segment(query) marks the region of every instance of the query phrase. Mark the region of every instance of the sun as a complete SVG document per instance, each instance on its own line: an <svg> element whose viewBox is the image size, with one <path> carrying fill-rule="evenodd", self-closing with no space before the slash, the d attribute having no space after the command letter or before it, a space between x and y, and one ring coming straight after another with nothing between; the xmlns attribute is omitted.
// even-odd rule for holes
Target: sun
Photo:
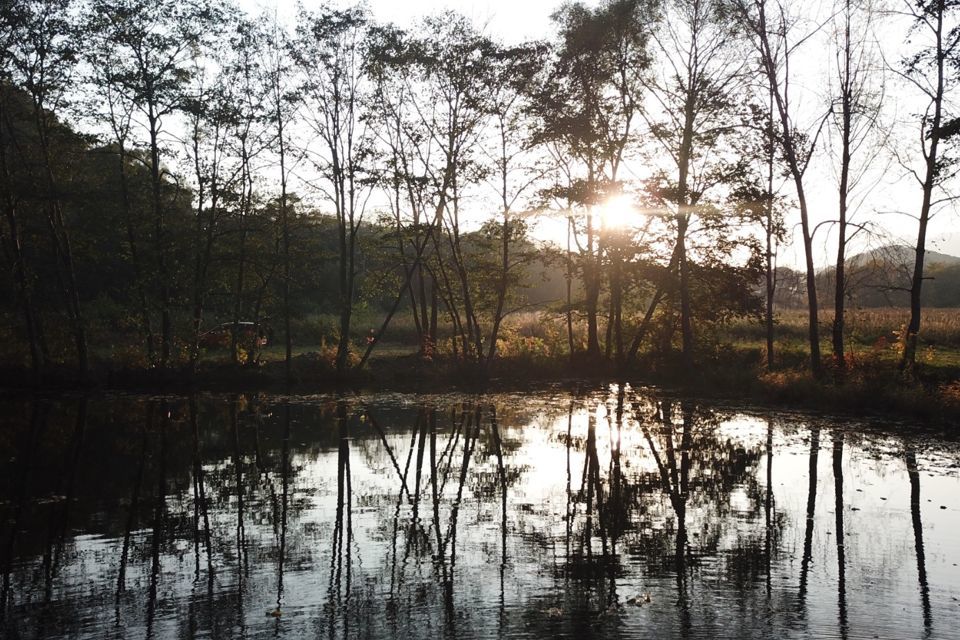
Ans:
<svg viewBox="0 0 960 640"><path fill-rule="evenodd" d="M617 194L609 198L599 206L599 212L605 226L609 228L617 228L622 229L627 227L636 222L636 217L637 211L634 205L633 200L628 194Z"/></svg>

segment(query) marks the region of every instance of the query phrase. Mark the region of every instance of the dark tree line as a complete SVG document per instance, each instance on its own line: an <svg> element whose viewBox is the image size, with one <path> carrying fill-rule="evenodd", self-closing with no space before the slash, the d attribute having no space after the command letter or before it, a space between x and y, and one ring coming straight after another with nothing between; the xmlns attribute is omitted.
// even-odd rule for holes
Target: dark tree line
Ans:
<svg viewBox="0 0 960 640"><path fill-rule="evenodd" d="M427 17L410 30L378 22L366 8L300 10L291 29L267 15L250 17L225 0L27 0L3 4L0 19L0 150L7 335L38 381L49 367L67 364L85 376L93 360L134 358L146 367L197 369L213 327L225 326L234 363L255 363L267 331L283 341L288 377L298 321L322 311L335 316L333 367L340 373L363 365L398 315L412 320L421 358L439 353L484 369L497 358L508 315L527 307L524 292L535 264L547 263L566 280L566 297L553 307L565 316L569 355L574 361L636 366L642 347L678 348L684 364L691 367L711 325L735 315L765 316L768 364L773 364L776 254L796 202L804 250L811 370L822 372L809 169L825 139L836 139L839 185L832 345L838 371L844 368L845 247L867 225L854 221L854 192L875 161L883 80L873 63L885 56L869 39L877 21L898 19L910 32L913 54L886 66L930 99L920 122L924 172L915 173L923 195L903 367L912 367L919 332L927 223L948 200L942 189L953 173L948 148L957 127L949 108L960 35L951 25L956 3L938 0L907 3L904 16L855 0L839 2L827 21L807 26L782 5L759 0L608 0L595 9L569 2L554 13L555 32L549 41L506 45L453 12ZM794 87L801 48L828 27L833 35L836 83L821 114L799 107ZM529 231L538 213L566 225L566 247L538 248ZM356 313L370 309L381 318L363 343ZM322 341L304 329L295 338L303 345Z"/></svg>

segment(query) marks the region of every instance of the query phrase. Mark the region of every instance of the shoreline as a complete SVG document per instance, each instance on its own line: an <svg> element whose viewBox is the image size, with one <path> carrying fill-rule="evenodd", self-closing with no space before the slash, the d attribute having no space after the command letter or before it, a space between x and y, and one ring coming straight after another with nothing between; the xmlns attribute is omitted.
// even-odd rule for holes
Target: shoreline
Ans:
<svg viewBox="0 0 960 640"><path fill-rule="evenodd" d="M371 368L341 376L303 356L294 359L292 383L285 380L283 362L274 362L255 368L237 368L231 365L206 366L194 373L182 370L98 370L81 383L70 368L55 369L42 384L33 384L31 372L12 368L0 369L0 391L5 395L70 395L78 393L188 394L199 393L239 393L308 394L350 391L422 393L524 391L550 386L573 387L580 385L594 386L620 382L724 401L748 402L760 407L783 408L856 416L876 416L918 420L927 425L942 425L954 432L960 432L960 382L928 375L907 379L885 366L862 367L848 371L843 382L836 382L830 372L819 382L806 369L783 369L768 371L748 362L705 363L692 375L669 363L658 362L627 372L617 372L614 366L574 366L566 359L537 361L501 359L487 372L447 362L421 362L406 355L376 360Z"/></svg>

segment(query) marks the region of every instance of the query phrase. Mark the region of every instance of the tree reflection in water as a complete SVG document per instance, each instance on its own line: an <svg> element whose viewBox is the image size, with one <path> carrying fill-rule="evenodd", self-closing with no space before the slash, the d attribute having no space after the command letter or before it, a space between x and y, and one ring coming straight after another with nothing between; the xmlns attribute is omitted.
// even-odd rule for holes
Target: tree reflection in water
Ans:
<svg viewBox="0 0 960 640"><path fill-rule="evenodd" d="M275 516L274 523L279 519L277 565L277 585L276 608L272 613L276 619L276 624L279 625L279 618L282 614L284 601L284 565L287 553L286 543L287 537L288 506L290 466L289 462L290 452L290 430L291 426L289 402L283 402L282 406L283 426L282 446L280 464L281 488L281 500L278 519Z"/></svg>
<svg viewBox="0 0 960 640"><path fill-rule="evenodd" d="M339 398L336 402L336 424L338 437L337 466L336 511L331 547L327 607L329 637L334 637L337 619L342 618L344 636L349 634L349 615L339 615L349 613L351 590L353 530L352 525L352 488L350 468L350 436L346 401ZM289 439L289 406L285 404L285 410L284 469L288 468L286 463ZM287 474L284 470L284 503L282 540L286 539L286 500ZM278 597L278 611L282 593L282 557L281 555L280 590ZM286 546L281 544L281 554Z"/></svg>
<svg viewBox="0 0 960 640"><path fill-rule="evenodd" d="M917 570L925 635L929 636L932 625L932 617L926 568L926 559L924 547L923 532L920 507L920 482L915 450L911 445L906 448L906 462L910 486L910 492L911 516L913 529Z"/></svg>
<svg viewBox="0 0 960 640"><path fill-rule="evenodd" d="M820 428L816 426L811 428L808 473L808 485L803 553L800 575L799 602L801 613L805 613L806 599L810 566L812 555L812 544L815 518Z"/></svg>
<svg viewBox="0 0 960 640"><path fill-rule="evenodd" d="M121 597L126 589L126 581L127 565L129 560L132 535L135 522L140 505L141 495L149 449L150 435L153 430L155 414L155 403L151 401L146 404L146 420L143 422L140 451L133 481L132 494L127 512L126 523L124 530L122 548L119 564L115 602L115 623L118 628L122 625L121 613Z"/></svg>
<svg viewBox="0 0 960 640"><path fill-rule="evenodd" d="M158 586L161 568L161 548L165 532L166 514L166 492L167 434L171 415L166 402L162 401L160 405L160 428L159 437L160 443L157 469L157 487L155 499L151 551L151 566L148 593L146 633L147 638L153 637L154 625L158 595Z"/></svg>
<svg viewBox="0 0 960 640"><path fill-rule="evenodd" d="M0 621L6 620L11 589L11 579L18 538L22 529L29 496L31 475L34 468L34 460L40 439L46 430L49 405L38 398L33 398L31 402L29 425L23 432L16 459L16 478L12 494L13 514L8 518L9 526L5 528L6 542L4 546L2 587L0 587Z"/></svg>
<svg viewBox="0 0 960 640"><path fill-rule="evenodd" d="M938 637L960 614L944 607L930 565L952 561L938 529L923 529L916 441L901 435L877 436L897 467L864 468L874 451L851 431L831 426L834 517L815 519L821 422L798 425L793 417L753 417L619 384L606 389L527 396L376 396L267 399L247 396L53 401L35 400L10 408L11 426L0 434L13 459L0 469L0 586L0 631L5 638L36 637L372 637L781 637L816 629L854 638L880 624L881 635ZM870 511L868 496L882 475L910 492L910 510L902 518L909 540L888 525L895 512ZM908 607L919 582L915 625L870 603L880 593ZM899 569L901 544L915 548L916 564ZM882 565L885 580L864 591L863 579ZM836 552L836 570L818 561ZM860 488L853 508L843 494Z"/></svg>
<svg viewBox="0 0 960 640"><path fill-rule="evenodd" d="M841 638L846 640L848 621L846 599L846 582L845 535L843 511L843 431L836 431L833 436L833 469L835 485L835 508L837 564L838 621Z"/></svg>
<svg viewBox="0 0 960 640"><path fill-rule="evenodd" d="M668 495L676 518L677 527L674 556L677 587L677 601L681 614L681 628L685 637L689 631L691 622L687 593L686 570L686 561L688 549L688 541L686 523L686 511L689 483L691 444L691 408L685 403L681 408L682 422L679 449L680 461L678 465L676 452L678 448L674 442L676 436L672 418L672 406L670 402L657 403L655 421L660 425L659 434L664 444L665 459L659 453L648 428L644 427L644 434L657 467L664 492Z"/></svg>

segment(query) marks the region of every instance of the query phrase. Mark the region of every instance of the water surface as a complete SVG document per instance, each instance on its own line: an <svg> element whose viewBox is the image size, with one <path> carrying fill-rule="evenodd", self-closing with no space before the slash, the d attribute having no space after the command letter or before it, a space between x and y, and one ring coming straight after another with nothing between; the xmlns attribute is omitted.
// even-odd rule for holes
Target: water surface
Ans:
<svg viewBox="0 0 960 640"><path fill-rule="evenodd" d="M952 638L960 627L960 466L956 442L899 424L743 409L613 385L608 388L491 395L224 396L172 397L115 396L3 400L0 428L0 636L7 638L398 638L650 638Z"/></svg>

